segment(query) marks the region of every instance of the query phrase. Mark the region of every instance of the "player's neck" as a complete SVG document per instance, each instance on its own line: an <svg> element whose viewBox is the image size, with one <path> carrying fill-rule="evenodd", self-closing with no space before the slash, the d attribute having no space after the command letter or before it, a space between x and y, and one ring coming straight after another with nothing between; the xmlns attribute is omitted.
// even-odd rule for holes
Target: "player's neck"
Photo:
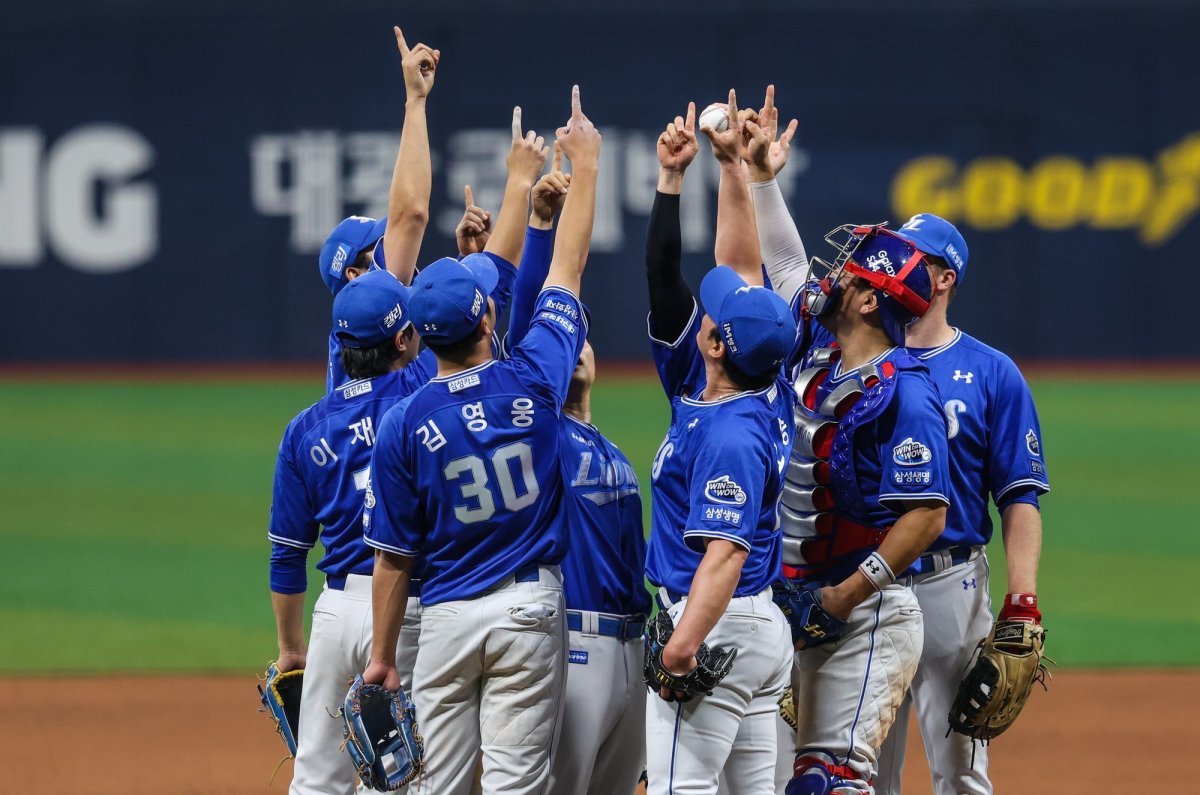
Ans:
<svg viewBox="0 0 1200 795"><path fill-rule="evenodd" d="M913 323L906 329L906 346L912 348L935 348L948 343L954 338L955 329L948 324L947 315L947 308L945 302L936 299L924 316Z"/></svg>
<svg viewBox="0 0 1200 795"><path fill-rule="evenodd" d="M841 353L840 362L840 371L845 372L859 368L885 352L894 346L882 329L862 322L846 330L839 329L836 338Z"/></svg>
<svg viewBox="0 0 1200 795"><path fill-rule="evenodd" d="M476 348L468 355L462 358L449 359L438 356L438 377L443 378L490 362L493 358L490 347L490 341L485 344Z"/></svg>
<svg viewBox="0 0 1200 795"><path fill-rule="evenodd" d="M590 425L592 416L590 406L590 400L587 395L577 400L572 400L568 396L568 400L564 403L562 411L575 419Z"/></svg>
<svg viewBox="0 0 1200 795"><path fill-rule="evenodd" d="M713 360L707 360L706 365L706 385L700 396L700 400L707 402L720 400L742 392L746 391L727 377L722 367Z"/></svg>

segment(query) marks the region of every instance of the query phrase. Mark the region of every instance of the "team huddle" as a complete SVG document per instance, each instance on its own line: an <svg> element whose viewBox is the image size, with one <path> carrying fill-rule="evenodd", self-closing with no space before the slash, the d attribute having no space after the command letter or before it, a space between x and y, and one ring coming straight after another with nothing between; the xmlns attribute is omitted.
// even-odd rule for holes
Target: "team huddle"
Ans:
<svg viewBox="0 0 1200 795"><path fill-rule="evenodd" d="M697 118L692 104L658 138L659 177L647 237L648 330L655 367L670 405L670 425L651 465L651 532L643 532L642 489L630 460L592 423L591 392L597 374L580 287L592 232L602 139L573 89L570 117L551 142L524 129L514 108L505 194L495 215L475 204L469 186L455 256L419 264L433 178L425 110L442 53L422 43L410 48L396 28L408 101L385 219L350 217L334 228L319 256L321 277L334 295L326 396L289 423L278 453L270 521L270 585L280 647L263 695L295 757L293 795L403 789L416 793L633 793L642 774L649 793L773 793L827 795L900 792L905 726L914 705L938 795L990 792L985 741L1009 726L1044 669L1035 577L1042 538L1038 498L1049 489L1036 412L1027 386L1011 360L948 324L945 314L967 267L968 247L953 224L923 213L898 226L847 225L830 233L831 259L809 258L775 178L786 165L796 121L781 131L771 86L760 109L738 110L735 93ZM696 298L681 272L680 196L685 173L699 153L699 134L707 137L720 169L714 258ZM989 501L999 510L1007 560L1008 594L994 624L988 594ZM304 639L307 554L320 541L324 584Z"/></svg>

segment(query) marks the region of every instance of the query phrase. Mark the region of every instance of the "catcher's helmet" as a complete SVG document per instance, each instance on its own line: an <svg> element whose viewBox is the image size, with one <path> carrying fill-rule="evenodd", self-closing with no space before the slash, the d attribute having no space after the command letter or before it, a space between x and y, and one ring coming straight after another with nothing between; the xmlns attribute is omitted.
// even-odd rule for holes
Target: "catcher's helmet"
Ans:
<svg viewBox="0 0 1200 795"><path fill-rule="evenodd" d="M863 226L843 225L832 230L824 237L837 252L832 264L815 256L812 260L809 281L805 288L805 310L810 316L820 317L832 311L838 301L840 289L838 282L844 270L866 280L876 291L883 329L894 344L904 345L904 328L927 311L934 292L933 282L923 253L910 242L887 229L885 224Z"/></svg>

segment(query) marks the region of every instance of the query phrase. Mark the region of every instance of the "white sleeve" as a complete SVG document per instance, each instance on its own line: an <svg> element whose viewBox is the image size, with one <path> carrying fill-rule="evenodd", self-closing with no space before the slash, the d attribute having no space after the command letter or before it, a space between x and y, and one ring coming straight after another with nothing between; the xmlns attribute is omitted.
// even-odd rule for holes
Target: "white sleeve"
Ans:
<svg viewBox="0 0 1200 795"><path fill-rule="evenodd" d="M809 272L809 261L797 228L786 206L776 179L770 181L750 184L755 212L759 241L765 267L775 292L789 302L807 281Z"/></svg>

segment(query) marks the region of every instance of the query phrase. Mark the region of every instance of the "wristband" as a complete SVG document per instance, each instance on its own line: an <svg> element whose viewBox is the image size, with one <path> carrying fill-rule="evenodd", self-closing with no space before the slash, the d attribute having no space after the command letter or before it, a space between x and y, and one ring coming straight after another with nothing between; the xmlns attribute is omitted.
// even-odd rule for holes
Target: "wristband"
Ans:
<svg viewBox="0 0 1200 795"><path fill-rule="evenodd" d="M1030 621L1036 623L1041 623L1041 614L1038 608L1038 600L1036 594L1010 593L1005 596L1000 612L999 618L1003 620L1009 620Z"/></svg>
<svg viewBox="0 0 1200 795"><path fill-rule="evenodd" d="M880 554L876 550L861 564L858 569L872 585L876 591L881 591L889 585L895 582L896 578L890 567Z"/></svg>

